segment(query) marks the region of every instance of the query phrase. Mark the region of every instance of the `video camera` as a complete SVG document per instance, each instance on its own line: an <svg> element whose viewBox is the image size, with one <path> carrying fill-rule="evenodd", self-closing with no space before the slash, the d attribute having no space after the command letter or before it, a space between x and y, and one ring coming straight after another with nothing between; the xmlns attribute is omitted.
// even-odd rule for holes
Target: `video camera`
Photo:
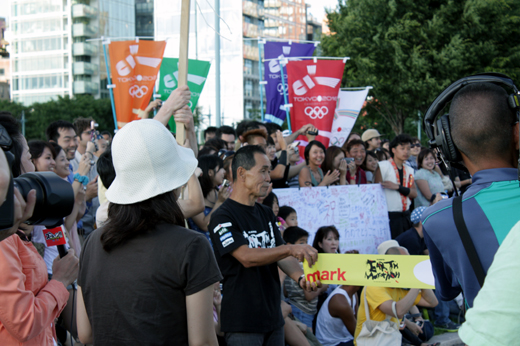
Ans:
<svg viewBox="0 0 520 346"><path fill-rule="evenodd" d="M0 146L5 153L10 170L11 177L7 194L6 199L0 208L0 230L8 229L12 227L14 223L14 188L17 188L26 201L29 190L36 189L36 203L32 217L25 221L27 224L42 225L48 228L57 227L63 223L63 218L71 213L74 205L74 193L70 183L62 179L53 172L25 173L16 178L12 178L12 165L14 160L14 156L10 151L13 143L11 138L3 126L0 124Z"/></svg>

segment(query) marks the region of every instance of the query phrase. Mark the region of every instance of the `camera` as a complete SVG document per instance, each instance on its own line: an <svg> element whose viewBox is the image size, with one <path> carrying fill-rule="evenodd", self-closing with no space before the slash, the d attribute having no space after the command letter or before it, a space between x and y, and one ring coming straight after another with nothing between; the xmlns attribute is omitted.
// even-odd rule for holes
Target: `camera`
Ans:
<svg viewBox="0 0 520 346"><path fill-rule="evenodd" d="M74 193L71 184L52 172L25 173L16 178L12 178L12 165L14 160L14 156L10 151L12 144L12 140L4 127L0 124L0 146L5 153L11 172L11 176L6 199L0 208L0 230L11 228L14 223L14 188L17 188L24 199L27 200L27 195L31 189L36 190L36 203L32 217L25 221L27 224L42 225L49 228L60 226L63 222L63 218L71 213L74 205Z"/></svg>
<svg viewBox="0 0 520 346"><path fill-rule="evenodd" d="M349 157L345 158L342 160L346 161L347 164L349 164L355 161L355 159L353 158L347 158Z"/></svg>

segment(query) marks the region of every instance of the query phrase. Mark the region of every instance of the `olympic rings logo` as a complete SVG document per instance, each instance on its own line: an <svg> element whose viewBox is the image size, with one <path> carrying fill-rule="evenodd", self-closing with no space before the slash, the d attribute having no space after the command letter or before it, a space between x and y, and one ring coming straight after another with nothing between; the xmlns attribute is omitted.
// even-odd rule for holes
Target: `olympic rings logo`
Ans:
<svg viewBox="0 0 520 346"><path fill-rule="evenodd" d="M146 95L148 91L148 87L147 86L143 86L139 87L138 85L133 85L129 90L129 94L133 97L141 98L145 95Z"/></svg>
<svg viewBox="0 0 520 346"><path fill-rule="evenodd" d="M278 83L277 87L277 91L282 95L283 95L285 91L286 93L288 90L288 85L286 84L282 85L282 83Z"/></svg>
<svg viewBox="0 0 520 346"><path fill-rule="evenodd" d="M304 113L312 119L317 119L315 118L321 119L326 115L328 114L328 108L324 106L320 107L319 106L313 107L315 108L309 106L304 109Z"/></svg>

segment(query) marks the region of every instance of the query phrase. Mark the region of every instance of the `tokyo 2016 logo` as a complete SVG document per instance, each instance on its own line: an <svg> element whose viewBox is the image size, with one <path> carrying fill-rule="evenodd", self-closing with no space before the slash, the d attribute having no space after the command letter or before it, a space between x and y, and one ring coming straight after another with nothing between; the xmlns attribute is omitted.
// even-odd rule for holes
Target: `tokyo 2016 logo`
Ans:
<svg viewBox="0 0 520 346"><path fill-rule="evenodd" d="M313 107L309 107L311 106L304 108L304 113L312 119L317 119L315 118L321 119L326 115L328 114L328 108L324 106L320 107L319 106Z"/></svg>
<svg viewBox="0 0 520 346"><path fill-rule="evenodd" d="M139 87L138 85L133 85L129 90L129 94L133 97L142 98L148 92L148 88L147 86L143 86Z"/></svg>

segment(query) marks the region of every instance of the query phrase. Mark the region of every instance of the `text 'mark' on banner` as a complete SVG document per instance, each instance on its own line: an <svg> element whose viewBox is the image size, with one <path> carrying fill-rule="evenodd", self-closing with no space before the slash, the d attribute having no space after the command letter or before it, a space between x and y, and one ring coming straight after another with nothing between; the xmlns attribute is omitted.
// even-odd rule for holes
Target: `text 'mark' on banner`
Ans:
<svg viewBox="0 0 520 346"><path fill-rule="evenodd" d="M118 126L120 128L129 122L140 119L144 117L144 111L148 105L153 92L154 86L161 63L166 43L163 41L151 41L141 40L137 42L133 40L131 41L121 41L111 42L109 45L110 66L112 78L112 82L115 86L113 90L115 107Z"/></svg>
<svg viewBox="0 0 520 346"><path fill-rule="evenodd" d="M293 105L290 112L292 128L298 129L307 124L313 124L319 131L319 135L315 138L323 143L325 147L329 146L330 135L337 101L345 64L343 61L339 60L307 60L303 61L288 61L287 68L289 91L289 103ZM303 153L308 139L302 135L296 139L300 140L300 152Z"/></svg>
<svg viewBox="0 0 520 346"><path fill-rule="evenodd" d="M371 286L403 288L434 289L434 278L430 261L429 256L388 255L344 254L329 254L319 253L318 260L310 269L306 260L303 264L306 281L313 282L319 280L324 284L332 284L362 286Z"/></svg>
<svg viewBox="0 0 520 346"><path fill-rule="evenodd" d="M206 61L188 59L188 70L187 83L191 93L191 98L188 105L193 113L194 112L207 78L210 68L210 62ZM179 59L175 58L163 58L159 76L159 88L158 93L162 101L166 101L170 95L178 86L178 69ZM169 122L170 130L175 132L175 122L173 116Z"/></svg>
<svg viewBox="0 0 520 346"><path fill-rule="evenodd" d="M285 85L282 85L280 69L283 67L276 58L285 57L305 57L313 55L315 48L314 44L310 43L305 44L284 42L273 42L267 41L264 46L264 59L276 59L264 62L264 80L267 82L265 87L266 93L266 106L265 121L272 122L281 126L285 120L286 116L286 112L284 106L284 88L287 93L287 75L286 68L283 66Z"/></svg>

